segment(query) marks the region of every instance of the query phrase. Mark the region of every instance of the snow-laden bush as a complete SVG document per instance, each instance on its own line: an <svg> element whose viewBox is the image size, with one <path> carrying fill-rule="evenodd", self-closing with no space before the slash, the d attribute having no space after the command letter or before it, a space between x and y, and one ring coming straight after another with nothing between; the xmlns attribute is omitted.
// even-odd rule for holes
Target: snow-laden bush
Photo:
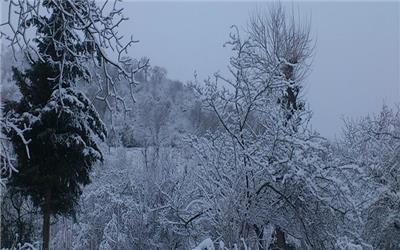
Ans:
<svg viewBox="0 0 400 250"><path fill-rule="evenodd" d="M38 250L40 249L40 245L39 242L34 242L36 243L19 243L15 246L10 248L2 248L2 250Z"/></svg>
<svg viewBox="0 0 400 250"><path fill-rule="evenodd" d="M54 226L56 234L52 245L55 250L64 245L68 245L73 249L156 249L186 249L190 247L192 238L189 233L194 228L188 221L196 211L194 203L190 204L195 198L194 194L187 193L191 184L190 181L186 182L184 178L190 178L181 165L188 164L190 160L184 160L178 149L174 148L151 147L130 149L120 148L111 148L110 153L105 156L105 161L103 165L98 165L93 175L93 183L84 190L81 201L81 210L77 217L77 225L70 221L60 221ZM64 237L67 233L70 237Z"/></svg>
<svg viewBox="0 0 400 250"><path fill-rule="evenodd" d="M370 115L357 120L347 120L343 131L343 135L338 142L337 148L335 153L338 162L342 165L357 170L354 175L348 177L353 178L352 193L351 197L360 214L362 214L362 227L359 229L362 233L363 239L377 249L397 249L400 245L400 177L400 106L391 108L385 105L377 115Z"/></svg>
<svg viewBox="0 0 400 250"><path fill-rule="evenodd" d="M371 246L367 244L363 243L356 243L351 240L347 237L341 237L337 239L336 244L336 249L341 250L372 250L375 249Z"/></svg>

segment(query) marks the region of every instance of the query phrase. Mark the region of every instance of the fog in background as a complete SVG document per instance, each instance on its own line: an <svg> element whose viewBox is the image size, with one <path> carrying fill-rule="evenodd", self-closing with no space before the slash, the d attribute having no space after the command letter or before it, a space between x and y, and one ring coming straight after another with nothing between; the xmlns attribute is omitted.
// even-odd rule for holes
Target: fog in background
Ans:
<svg viewBox="0 0 400 250"><path fill-rule="evenodd" d="M399 2L298 2L284 2L283 6L289 11L293 10L302 22L310 21L312 33L316 46L310 74L305 82L305 94L313 114L312 125L324 136L332 138L341 130L343 117L357 117L379 111L383 104L392 105L400 100L399 60L400 56L399 44L400 28L399 20L400 6ZM231 25L234 24L245 29L250 12L270 6L272 2L167 2L151 2L125 1L120 5L125 8L125 13L130 19L121 26L121 33L127 36L133 35L134 39L140 40L131 50L131 56L138 58L145 56L150 58L151 64L167 68L169 78L185 82L194 80L194 74L196 70L200 82L217 71L226 72L229 58L231 54L229 46L224 48L223 44L227 41ZM5 20L7 9L2 1L2 20Z"/></svg>
<svg viewBox="0 0 400 250"><path fill-rule="evenodd" d="M292 9L305 21L311 17L312 36L316 39L316 48L311 72L306 81L305 95L314 114L312 121L313 127L329 138L333 138L341 129L343 117L356 117L379 111L382 104L392 105L400 100L399 59L399 2L287 2L283 4L288 10ZM232 24L245 28L250 13L258 8L264 8L269 5L264 3L240 2L130 2L122 3L130 19L121 28L124 33L131 34L140 41L132 51L135 57L148 56L151 60L151 64L167 68L169 78L180 80L185 82L194 80L194 72L196 70L200 81L217 71L225 72L231 49L222 46L227 39Z"/></svg>

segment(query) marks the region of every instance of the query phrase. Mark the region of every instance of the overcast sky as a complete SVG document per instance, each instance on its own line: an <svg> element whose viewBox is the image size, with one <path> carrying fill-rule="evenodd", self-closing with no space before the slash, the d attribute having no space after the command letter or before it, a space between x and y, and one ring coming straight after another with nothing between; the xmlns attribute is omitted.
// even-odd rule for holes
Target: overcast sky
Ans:
<svg viewBox="0 0 400 250"><path fill-rule="evenodd" d="M311 73L306 80L306 96L314 114L312 124L323 135L331 138L341 130L343 116L356 117L378 111L384 102L390 105L400 101L399 59L400 55L399 44L399 2L393 2L296 2L284 4L290 8L293 4L303 17L311 17L311 29L316 42L316 50ZM222 46L227 39L232 23L244 28L250 11L266 4L246 2L124 2L125 12L130 18L122 28L124 33L132 33L140 42L132 51L135 57L148 56L153 64L167 68L169 78L180 80L184 82L193 80L193 74L196 69L201 80L219 70L225 71L231 49Z"/></svg>
<svg viewBox="0 0 400 250"><path fill-rule="evenodd" d="M285 8L298 10L302 18L311 18L311 30L316 42L316 49L311 72L306 81L305 95L313 113L312 124L322 135L332 138L341 131L343 117L358 117L373 112L377 112L384 103L391 105L400 102L400 65L399 61L400 55L399 43L400 31L400 5L399 1L387 2L304 2L284 2ZM197 71L199 81L219 70L225 73L231 50L222 46L227 39L232 24L245 28L250 13L258 8L265 8L268 4L257 2L167 2L142 2L125 0L122 5L125 9L125 15L130 18L121 27L122 33L140 40L131 51L131 56L138 58L145 56L151 58L151 64L161 66L167 69L169 78L185 82L193 80L194 71ZM5 19L6 8L3 8L2 13Z"/></svg>

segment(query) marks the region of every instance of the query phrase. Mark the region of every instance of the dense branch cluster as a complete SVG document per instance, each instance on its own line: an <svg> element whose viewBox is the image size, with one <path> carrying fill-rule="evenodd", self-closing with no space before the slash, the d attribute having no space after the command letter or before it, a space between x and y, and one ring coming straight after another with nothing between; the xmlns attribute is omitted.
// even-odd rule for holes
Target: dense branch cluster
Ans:
<svg viewBox="0 0 400 250"><path fill-rule="evenodd" d="M205 108L216 114L222 130L200 138L194 137L191 144L197 153L202 171L198 176L202 194L207 202L205 209L217 235L221 235L231 245L242 237L249 239L259 248L263 249L267 247L263 237L267 225L275 228L276 235L286 234L299 240L306 247L325 249L335 245L339 228L355 216L348 198L349 191L344 188L348 185L335 177L340 170L330 163L328 142L309 129L310 111L305 108L305 104L300 95L303 77L306 73L312 50L308 26L296 26L293 19L287 16L280 7L267 15L253 15L244 39L235 26L227 44L231 46L234 53L229 62L230 77L215 74L215 78L210 78L205 81L205 87L195 86ZM277 238L276 247L285 247Z"/></svg>
<svg viewBox="0 0 400 250"><path fill-rule="evenodd" d="M148 66L148 61L142 61L138 63L126 56L129 47L138 41L131 38L125 44L123 35L119 34L117 29L121 23L128 19L122 15L123 8L117 7L117 1L112 2L106 1L99 6L94 1L68 0L51 1L47 0L10 0L8 21L1 25L7 28L1 34L9 41L13 51L22 50L30 61L38 59L42 62L49 59L55 67L59 68L59 74L53 78L59 87L74 85L75 76L81 77L90 83L93 79L89 66L94 65L102 70L102 81L97 82L99 88L96 98L106 102L108 108L112 109L113 105L122 104L125 109L127 107L118 87L122 80L129 84L132 99L134 89L137 84L135 74ZM38 39L43 40L43 45L36 47L35 43ZM51 11L57 12L57 16L51 15ZM63 73L76 71L73 75ZM52 58L45 58L52 54ZM111 57L110 52L116 56ZM111 71L117 73L112 75Z"/></svg>
<svg viewBox="0 0 400 250"><path fill-rule="evenodd" d="M28 125L21 129L14 125L18 123L15 118L11 118L7 115L0 118L0 130L1 128L0 137L0 167L1 171L0 180L0 186L4 186L4 180L10 178L13 173L18 171L15 165L16 158L12 154L12 150L9 148L11 147L9 139L4 135L2 131L6 131L7 134L13 131L18 135L25 146L26 153L28 157L30 156L29 149L28 145L29 145L30 140L25 138L24 133L30 129Z"/></svg>
<svg viewBox="0 0 400 250"><path fill-rule="evenodd" d="M245 30L233 26L226 46L231 49L227 74L217 73L201 82L186 84L168 79L166 70L158 66L149 67L147 58L137 61L124 56L129 46L137 42L131 39L126 44L116 30L125 19L115 2L106 1L97 6L94 0L10 0L9 11L18 21L10 17L4 25L10 30L1 34L9 40L14 53L24 52L27 67L13 67L13 79L23 98L5 101L5 115L1 120L1 174L8 179L2 206L8 218L1 223L9 229L2 232L2 240L7 246L34 249L33 245L20 243L37 241L52 249L215 249L216 244L221 249L333 249L397 249L400 244L400 107L392 108L385 106L378 115L355 120L346 120L342 136L334 140L325 139L310 127L311 112L303 95L305 80L310 68L314 47L308 23L302 24L279 5L266 12L254 12ZM39 213L43 216L43 226L38 225ZM33 231L42 227L43 237ZM96 84L83 85L77 86L82 81ZM124 102L134 95L136 101ZM11 142L14 151L7 148ZM50 223L55 230L50 233Z"/></svg>

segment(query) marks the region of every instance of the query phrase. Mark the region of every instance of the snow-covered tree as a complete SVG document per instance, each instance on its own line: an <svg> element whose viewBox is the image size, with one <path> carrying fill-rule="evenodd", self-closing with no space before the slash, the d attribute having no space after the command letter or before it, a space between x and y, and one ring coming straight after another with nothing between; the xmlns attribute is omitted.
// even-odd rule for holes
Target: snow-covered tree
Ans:
<svg viewBox="0 0 400 250"><path fill-rule="evenodd" d="M336 179L335 166L329 163L329 150L328 143L309 128L310 111L306 109L305 102L302 98L302 81L308 69L312 46L308 28L294 23L293 19L287 16L280 5L268 13L256 13L251 19L247 32L244 37L235 26L227 44L231 45L234 54L230 59L230 76L224 76L218 73L205 81L205 87L198 87L199 96L203 101L204 106L215 113L219 121L220 129L203 137L193 137L192 146L197 151L199 165L197 187L203 198L204 217L209 221L209 230L213 233L213 237L222 237L227 245L232 246L242 238L252 243L254 248L265 249L269 246L279 248L289 248L288 238L295 238L303 248L324 249L333 248L342 221L350 220L351 216L347 211L350 205L345 188L347 184ZM265 236L268 227L272 227L274 238L271 243Z"/></svg>
<svg viewBox="0 0 400 250"><path fill-rule="evenodd" d="M146 68L148 63L148 59L137 61L127 56L128 48L139 41L131 39L126 40L118 31L119 25L127 19L123 14L123 8L119 7L117 1L106 1L100 4L93 0L78 0L58 1L41 0L37 1L21 0L9 0L9 9L7 21L1 25L5 29L1 29L1 34L9 43L14 54L23 51L27 60L44 62L49 59L43 54L43 50L54 54L51 58L51 63L60 70L60 76L53 80L63 84L77 84L75 77L82 78L87 81L95 83L99 88L95 98L105 102L108 108L112 109L117 105L127 109L125 101L121 94L125 89L119 88L125 82L128 86L130 95L133 99L134 89L138 83L135 79L135 74ZM48 47L37 46L38 39L48 45L52 45ZM102 77L97 77L99 72L93 73L93 66L99 69ZM74 72L71 76L62 72Z"/></svg>
<svg viewBox="0 0 400 250"><path fill-rule="evenodd" d="M301 25L278 4L268 12L256 12L251 16L247 30L241 31L234 25L227 45L232 51L227 74L217 73L203 84L187 85L168 79L166 69L147 66L148 59L134 60L124 55L132 40L124 44L116 29L125 18L112 0L101 3L93 0L10 0L10 17L4 26L10 29L2 35L8 38L17 59L21 50L26 60L4 76L9 80L13 76L19 90L11 85L7 86L4 114L0 121L2 128L0 153L2 177L9 179L6 196L2 196L3 235L12 243L11 249L29 249L31 245L15 245L21 241L40 238L38 234L31 236L32 229L41 227L35 216L22 214L32 204L44 214L43 226L44 250L51 235L50 249L108 249L274 249L396 249L399 245L399 175L400 135L399 110L384 108L380 115L347 122L342 137L333 143L322 137L309 126L311 115L303 91L313 51L313 44L308 25ZM50 215L70 216L52 221L52 235L49 231ZM22 200L20 194L31 197L30 201ZM106 143L101 143L110 128ZM136 87L138 80L146 83Z"/></svg>
<svg viewBox="0 0 400 250"><path fill-rule="evenodd" d="M376 249L397 249L400 243L400 195L400 124L400 107L391 108L384 106L378 115L372 115L356 120L348 119L345 124L343 134L339 140L336 155L337 153L339 163L348 168L353 169L351 178L353 183L352 194L357 208L363 215L363 227L360 229L365 240Z"/></svg>
<svg viewBox="0 0 400 250"><path fill-rule="evenodd" d="M97 143L99 139L104 140L106 135L106 129L90 100L76 88L77 82L83 80L93 84L92 75L88 67L90 62L103 69L105 83L98 83L99 87L107 86L97 96L111 109L110 96L114 103L125 108L125 103L118 93L117 80L110 75L111 70L115 70L117 78L122 77L128 81L131 91L136 83L133 75L147 63L136 68L129 67L131 61L121 56L134 41L130 40L127 44L123 44L117 30L120 23L126 19L122 15L122 9L117 9L116 5L108 6L107 2L99 6L93 1L85 0L45 1L10 1L9 16L6 24L10 29L11 35L4 34L8 38L13 49L19 48L24 51L29 63L27 70L13 69L14 78L22 95L21 101L7 103L5 109L16 129L3 131L12 141L17 158L18 174L11 177L10 186L32 199L34 205L41 208L43 215L43 249L48 249L49 241L50 215L62 215L73 216L81 193L81 186L90 183L89 172L96 161L104 159ZM107 47L117 51L117 59L109 58ZM30 141L30 149L26 150L26 139ZM29 37L30 28L34 33L35 37Z"/></svg>
<svg viewBox="0 0 400 250"><path fill-rule="evenodd" d="M47 249L50 223L50 215L73 215L81 190L80 185L89 183L89 172L94 162L102 159L102 155L97 145L97 140L94 136L104 139L106 131L93 106L85 96L71 88L65 88L53 90L52 82L48 80L55 72L48 68L48 64L32 64L32 68L23 73L15 70L15 74L18 86L23 94L21 101L14 105L11 110L15 110L14 116L20 119L16 126L22 128L27 124L30 129L24 133L24 137L30 139L29 150L29 156L26 152L25 144L17 133L10 131L8 135L13 144L17 159L18 173L11 176L9 185L32 199L34 205L40 207L44 217L43 226L44 249Z"/></svg>

